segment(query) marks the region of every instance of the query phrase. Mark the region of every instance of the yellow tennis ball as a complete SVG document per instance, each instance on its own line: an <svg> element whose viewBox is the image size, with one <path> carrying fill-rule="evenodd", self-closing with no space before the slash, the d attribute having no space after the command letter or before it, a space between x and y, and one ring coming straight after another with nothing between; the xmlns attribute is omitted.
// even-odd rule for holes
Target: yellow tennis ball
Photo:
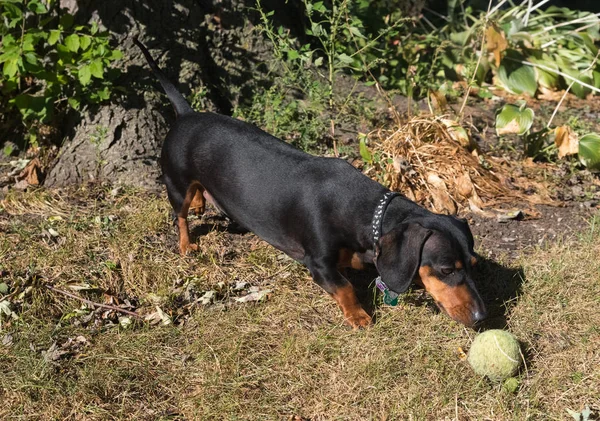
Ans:
<svg viewBox="0 0 600 421"><path fill-rule="evenodd" d="M496 381L500 381L510 377L516 374L521 364L521 357L519 341L510 333L506 331L496 329L486 331L478 335L473 342L468 354L468 362L476 373L482 376L486 376L491 380Z"/></svg>

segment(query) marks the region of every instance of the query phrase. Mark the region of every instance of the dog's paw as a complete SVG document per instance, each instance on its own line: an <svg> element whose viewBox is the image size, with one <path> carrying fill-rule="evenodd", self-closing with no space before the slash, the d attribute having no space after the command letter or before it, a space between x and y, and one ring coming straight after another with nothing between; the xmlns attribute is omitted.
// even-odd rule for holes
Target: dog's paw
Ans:
<svg viewBox="0 0 600 421"><path fill-rule="evenodd" d="M197 251L198 249L198 245L193 243L186 243L188 244L184 244L180 245L180 255L183 256L187 255L190 251Z"/></svg>
<svg viewBox="0 0 600 421"><path fill-rule="evenodd" d="M355 330L362 328L366 328L372 324L372 318L363 308L358 308L353 311L344 313L346 323L350 326Z"/></svg>

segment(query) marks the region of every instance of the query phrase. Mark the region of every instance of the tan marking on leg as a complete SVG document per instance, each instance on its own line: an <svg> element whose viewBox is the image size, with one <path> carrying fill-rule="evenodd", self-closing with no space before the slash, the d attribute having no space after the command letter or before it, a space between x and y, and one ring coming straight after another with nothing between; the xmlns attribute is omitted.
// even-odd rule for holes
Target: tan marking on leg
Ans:
<svg viewBox="0 0 600 421"><path fill-rule="evenodd" d="M203 187L197 182L192 182L188 188L180 211L177 217L177 223L179 230L179 245L180 253L182 256L187 254L189 250L198 250L198 245L190 243L189 230L187 220L188 213L191 205L196 197L200 189L203 191ZM200 196L203 201L202 193L200 193Z"/></svg>
<svg viewBox="0 0 600 421"><path fill-rule="evenodd" d="M189 207L189 210L194 212L194 214L200 216L204 213L205 209L205 199L203 193L204 190L199 187L198 187Z"/></svg>
<svg viewBox="0 0 600 421"><path fill-rule="evenodd" d="M361 306L356 296L354 289L351 284L346 286L336 288L338 289L331 295L342 309L346 323L350 325L354 329L368 326L372 323L372 319Z"/></svg>
<svg viewBox="0 0 600 421"><path fill-rule="evenodd" d="M444 283L434 275L431 267L427 266L422 266L419 270L420 279L425 288L433 298L438 306L452 318L468 326L473 325L472 314L472 309L475 307L474 298L466 285L451 286Z"/></svg>

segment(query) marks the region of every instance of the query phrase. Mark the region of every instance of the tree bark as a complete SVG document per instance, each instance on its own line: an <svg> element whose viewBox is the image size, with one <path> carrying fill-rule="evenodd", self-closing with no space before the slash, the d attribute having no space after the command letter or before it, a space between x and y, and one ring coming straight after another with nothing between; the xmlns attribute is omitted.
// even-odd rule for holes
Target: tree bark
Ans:
<svg viewBox="0 0 600 421"><path fill-rule="evenodd" d="M190 94L189 86L198 85L198 80L203 80L202 67L210 57L199 58L200 50L197 45L201 43L206 34L206 8L201 6L199 1L189 0L170 1L166 0L119 0L89 1L62 0L61 4L74 14L77 22L86 23L92 19L98 20L101 25L107 28L124 57L118 64L122 73L116 83L127 91L121 95L117 94L109 104L88 107L80 116L72 117L67 123L67 139L46 179L46 186L58 186L83 182L91 179L108 180L112 182L153 188L159 175L158 159L162 142L174 117L174 112L138 48L133 43L133 37L137 35L148 47L167 75L181 90L184 95ZM222 112L227 110L212 107Z"/></svg>
<svg viewBox="0 0 600 421"><path fill-rule="evenodd" d="M230 115L236 102L249 99L254 95L257 84L269 86L269 79L260 74L268 70L264 63L272 59L272 47L265 43L263 35L252 26L261 20L252 9L257 6L255 0L111 0L61 0L61 5L75 15L76 21L81 25L95 19L108 30L125 57L118 64L122 74L116 83L127 91L121 95L116 94L109 104L91 106L66 123L67 131L66 140L46 178L46 186L59 186L84 182L91 179L148 187L156 187L156 179L160 174L158 163L162 142L175 115L157 80L152 74L141 52L132 42L136 35L149 49L163 70L185 96L189 96L191 87L197 87L197 106L204 111L213 111ZM301 36L304 32L302 1L262 0L263 8L274 11L275 26L281 25L289 28L293 36Z"/></svg>

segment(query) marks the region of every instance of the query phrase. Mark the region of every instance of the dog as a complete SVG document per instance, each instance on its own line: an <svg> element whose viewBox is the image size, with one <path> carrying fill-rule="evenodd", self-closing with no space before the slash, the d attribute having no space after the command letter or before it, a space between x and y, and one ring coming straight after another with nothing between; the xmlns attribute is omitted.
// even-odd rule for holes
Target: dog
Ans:
<svg viewBox="0 0 600 421"><path fill-rule="evenodd" d="M380 276L377 280L378 287L391 297L405 292L413 282L424 287L433 298L439 308L453 319L467 326L472 326L486 318L486 309L470 273L477 260L474 250L474 240L466 220L433 213L367 177L347 162L341 159L312 156L246 122L210 112L195 113L182 95L166 77L143 44L136 39L135 43L141 50L173 106L177 117L163 144L160 163L170 203L174 212L179 233L179 251L183 255L199 247L190 241L187 218L190 207L202 214L207 200L238 224L306 266L317 284L333 297L342 310L346 323L355 329L371 325L372 318L359 303L353 286L343 273L348 267L360 270L374 264Z"/></svg>

